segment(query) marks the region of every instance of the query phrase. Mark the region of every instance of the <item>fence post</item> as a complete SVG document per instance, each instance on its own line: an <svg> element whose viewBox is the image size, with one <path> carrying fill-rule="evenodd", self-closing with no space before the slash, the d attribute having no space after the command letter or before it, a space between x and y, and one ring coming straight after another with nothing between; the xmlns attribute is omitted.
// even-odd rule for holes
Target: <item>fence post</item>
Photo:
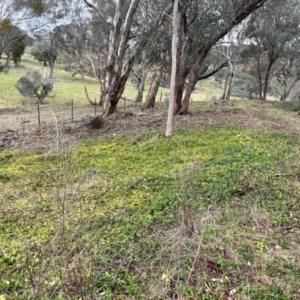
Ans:
<svg viewBox="0 0 300 300"><path fill-rule="evenodd" d="M162 100L162 93L161 91L160 98L160 103Z"/></svg>
<svg viewBox="0 0 300 300"><path fill-rule="evenodd" d="M124 111L125 113L126 105L126 97L122 98L124 99Z"/></svg>
<svg viewBox="0 0 300 300"><path fill-rule="evenodd" d="M41 127L40 116L40 107L38 103L37 107L38 113L38 126Z"/></svg>
<svg viewBox="0 0 300 300"><path fill-rule="evenodd" d="M96 97L95 100L95 105L94 103L95 109L94 107L95 116L96 118L96 105L97 107L96 101Z"/></svg>
<svg viewBox="0 0 300 300"><path fill-rule="evenodd" d="M74 106L73 99L71 99L71 119L73 123L73 114Z"/></svg>

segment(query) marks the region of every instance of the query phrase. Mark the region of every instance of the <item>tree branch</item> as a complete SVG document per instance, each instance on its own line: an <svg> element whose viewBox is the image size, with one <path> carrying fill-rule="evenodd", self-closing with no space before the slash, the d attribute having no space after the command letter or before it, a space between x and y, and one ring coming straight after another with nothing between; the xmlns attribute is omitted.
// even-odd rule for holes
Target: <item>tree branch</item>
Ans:
<svg viewBox="0 0 300 300"><path fill-rule="evenodd" d="M200 81L208 78L212 76L223 68L228 66L228 63L226 62L222 64L216 69L215 69L209 73L208 73L204 75L203 74L197 77L197 81Z"/></svg>
<svg viewBox="0 0 300 300"><path fill-rule="evenodd" d="M95 5L88 0L83 0L87 5L88 6L96 11L101 18L106 24L111 25L112 23L107 20L100 11L100 9L95 6Z"/></svg>

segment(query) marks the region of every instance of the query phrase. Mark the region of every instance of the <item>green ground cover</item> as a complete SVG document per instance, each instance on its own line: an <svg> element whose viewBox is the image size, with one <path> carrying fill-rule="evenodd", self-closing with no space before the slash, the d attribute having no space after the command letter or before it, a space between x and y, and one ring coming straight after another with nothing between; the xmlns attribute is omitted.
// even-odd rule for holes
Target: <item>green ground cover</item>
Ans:
<svg viewBox="0 0 300 300"><path fill-rule="evenodd" d="M235 127L218 127L212 126L197 130L178 131L172 138L166 139L160 132L150 131L140 134L86 142L72 148L63 145L46 153L37 153L33 151L7 150L0 151L1 222L0 227L0 298L7 299L116 299L222 299L231 295L235 299L294 299L300 293L299 238L298 174L298 155L299 139L294 136Z"/></svg>

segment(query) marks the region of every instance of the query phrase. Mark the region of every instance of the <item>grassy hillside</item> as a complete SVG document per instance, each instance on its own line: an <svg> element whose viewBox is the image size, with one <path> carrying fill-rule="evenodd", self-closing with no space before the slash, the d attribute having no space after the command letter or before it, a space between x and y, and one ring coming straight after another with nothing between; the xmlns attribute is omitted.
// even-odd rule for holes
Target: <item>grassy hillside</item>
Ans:
<svg viewBox="0 0 300 300"><path fill-rule="evenodd" d="M298 155L299 139L289 135L231 126L221 127L216 125L199 129L180 130L171 139L166 139L157 131L148 130L141 134L84 142L70 149L68 144L61 143L58 149L40 153L34 151L4 150L0 151L0 187L2 192L1 205L0 265L2 272L0 279L0 295L6 299L107 299L223 299L231 295L236 299L298 299L300 274L299 259L300 233L299 229L298 182L299 168Z"/></svg>
<svg viewBox="0 0 300 300"><path fill-rule="evenodd" d="M26 53L23 58L22 63L20 68L16 68L12 66L8 74L0 74L0 108L7 107L11 107L16 105L20 105L24 103L31 103L31 101L22 97L15 87L16 82L23 76L25 75L27 70L32 69L39 69L43 74L49 72L48 68L38 64L29 53ZM63 66L59 64L56 64L53 76L55 79L54 90L55 98L48 101L51 104L60 104L68 102L72 99L78 104L85 105L87 102L84 95L83 85L80 76L76 75L75 80L72 82L70 73L63 70ZM193 94L193 100L197 101L202 100L209 100L212 95L219 94L222 92L217 85L210 79L198 85L197 88ZM91 99L99 99L99 83L93 78L86 77L87 84L89 95ZM130 100L134 100L138 92L129 80L128 82L123 96ZM164 88L159 88L157 101L159 101L162 92L163 101L168 90ZM144 101L150 85L148 82L145 87L145 91L143 96Z"/></svg>
<svg viewBox="0 0 300 300"><path fill-rule="evenodd" d="M22 63L20 68L11 67L8 74L0 74L0 107L9 107L22 104L24 100L15 87L16 82L23 76L24 76L29 69L37 69L43 74L49 72L48 68L38 64L38 62L34 60L30 54L26 53L23 58ZM56 64L53 76L55 78L54 89L53 93L57 96L53 100L49 100L49 103L55 104L68 102L72 99L78 103L85 104L87 103L84 96L83 87L80 77L77 75L74 81L71 81L71 74L63 70L62 65ZM91 98L99 97L99 85L95 79L91 78L87 78L88 88ZM30 103L30 100L26 99L24 103Z"/></svg>
<svg viewBox="0 0 300 300"><path fill-rule="evenodd" d="M105 129L91 130L86 125L94 111L91 106L77 108L74 120L70 118L70 106L64 104L73 98L78 103L85 104L80 80L70 81L70 76L58 66L55 71L57 96L52 105L41 108L41 127L37 126L37 107L12 107L23 102L13 85L28 69L39 67L28 54L23 61L24 67L0 75L1 107L0 116L0 300L17 299L156 299L210 299L271 299L276 300L299 299L300 287L300 241L299 174L300 122L298 114L272 102L234 100L229 103L209 101L192 101L190 114L183 116L175 116L173 136L167 139L163 136L168 109L161 103L141 116L137 116L138 108L133 105L127 105L128 115L121 109L108 119L109 125ZM196 87L193 100L208 100L214 95L220 94L220 89L211 79ZM96 81L89 77L87 86L91 92L97 93L99 88ZM133 100L136 90L129 82L124 95Z"/></svg>

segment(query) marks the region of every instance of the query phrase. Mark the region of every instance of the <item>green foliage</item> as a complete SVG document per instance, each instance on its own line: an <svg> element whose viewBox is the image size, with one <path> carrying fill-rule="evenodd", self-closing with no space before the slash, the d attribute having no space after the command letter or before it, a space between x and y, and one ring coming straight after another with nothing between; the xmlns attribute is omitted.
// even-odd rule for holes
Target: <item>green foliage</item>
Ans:
<svg viewBox="0 0 300 300"><path fill-rule="evenodd" d="M289 111L300 111L300 101L298 100L294 100L296 101L288 101L274 102L273 106Z"/></svg>
<svg viewBox="0 0 300 300"><path fill-rule="evenodd" d="M26 35L23 30L16 26L10 25L12 26L8 28L10 29L4 27L4 26L8 26L5 21L3 26L2 27L0 23L0 40L2 40L0 48L0 54L2 55L3 52L7 55L11 54L14 61L16 67L20 65L22 55L24 54L26 46Z"/></svg>
<svg viewBox="0 0 300 300"><path fill-rule="evenodd" d="M297 71L293 70L297 65L299 37L299 26L300 22L299 13L299 4L297 0L290 0L279 3L275 3L270 6L264 6L255 12L246 27L245 35L250 38L251 44L243 47L240 53L241 57L248 60L248 73L256 78L257 84L260 89L259 94L262 100L266 100L266 91L271 92L270 86L270 81L274 75L277 79L279 88L274 90L281 97L286 98L285 92L290 88L288 82L299 76Z"/></svg>
<svg viewBox="0 0 300 300"><path fill-rule="evenodd" d="M43 0L29 0L28 2L28 6L32 9L35 14L39 16L43 14L44 13L46 8L45 4Z"/></svg>
<svg viewBox="0 0 300 300"><path fill-rule="evenodd" d="M53 68L57 58L58 52L58 48L57 44L53 35L48 33L48 39L49 40L45 40L45 38L40 42L35 43L34 47L31 51L31 55L40 62L44 62L45 67L47 62L48 63L50 67L50 76L48 77L52 77Z"/></svg>
<svg viewBox="0 0 300 300"><path fill-rule="evenodd" d="M6 66L0 64L0 73L6 73L7 75L8 72L8 68L7 70Z"/></svg>
<svg viewBox="0 0 300 300"><path fill-rule="evenodd" d="M53 84L47 80L43 79L42 74L38 71L28 71L25 77L21 77L16 84L16 86L17 90L21 93L23 97L30 98L32 99L37 98L39 103L44 103L45 98L50 96L50 92L51 92L53 88Z"/></svg>
<svg viewBox="0 0 300 300"><path fill-rule="evenodd" d="M44 64L45 67L47 63L47 60L45 56L44 57L44 53L34 49L32 49L30 54L37 60L40 62L43 62Z"/></svg>
<svg viewBox="0 0 300 300"><path fill-rule="evenodd" d="M15 66L20 66L21 58L23 55L25 51L26 45L26 34L19 28L15 26L13 26L8 39L8 45L5 49L5 53L7 54L11 53Z"/></svg>
<svg viewBox="0 0 300 300"><path fill-rule="evenodd" d="M293 200L298 193L291 180L287 181L285 176L276 176L277 172L291 177L298 172L297 155L294 148L300 145L298 139L285 135L248 130L232 127L221 128L213 127L200 130L181 131L167 140L160 134L148 132L143 138L132 136L86 142L70 151L62 148L59 153L52 151L42 154L10 150L0 151L0 187L2 191L1 208L0 266L4 277L0 279L0 289L8 298L27 299L33 297L54 299L83 297L95 293L105 292L107 300L119 295L132 299L149 299L150 294L165 299L170 292L193 299L219 299L228 292L225 286L230 279L231 288L239 295L247 295L256 299L285 299L289 292L280 277L290 276L290 286L294 286L299 270L297 264L288 263L278 252L275 265L273 256L268 256L273 237L269 232L275 231L277 240L282 238L279 233L284 228L291 228L296 221L290 218L289 211L297 212L297 206ZM250 274L250 263L256 276L260 275L260 266L270 265L269 274L279 282L275 285L257 282ZM206 259L215 260L222 269L223 274L220 280L205 265ZM193 221L195 232L190 238L183 234L182 227L188 219ZM201 252L195 266L193 255L200 244ZM204 291L205 284L211 288L210 294ZM291 249L285 241L286 250ZM182 215L182 207L187 208ZM194 264L194 271L189 275Z"/></svg>
<svg viewBox="0 0 300 300"><path fill-rule="evenodd" d="M232 93L233 95L238 97L252 99L256 97L259 93L258 83L257 82L254 76L253 76L242 71L241 72L237 71L234 79L234 83Z"/></svg>
<svg viewBox="0 0 300 300"><path fill-rule="evenodd" d="M1 20L0 21L0 30L5 33L10 33L12 30L13 26L11 20L9 18L5 18Z"/></svg>

